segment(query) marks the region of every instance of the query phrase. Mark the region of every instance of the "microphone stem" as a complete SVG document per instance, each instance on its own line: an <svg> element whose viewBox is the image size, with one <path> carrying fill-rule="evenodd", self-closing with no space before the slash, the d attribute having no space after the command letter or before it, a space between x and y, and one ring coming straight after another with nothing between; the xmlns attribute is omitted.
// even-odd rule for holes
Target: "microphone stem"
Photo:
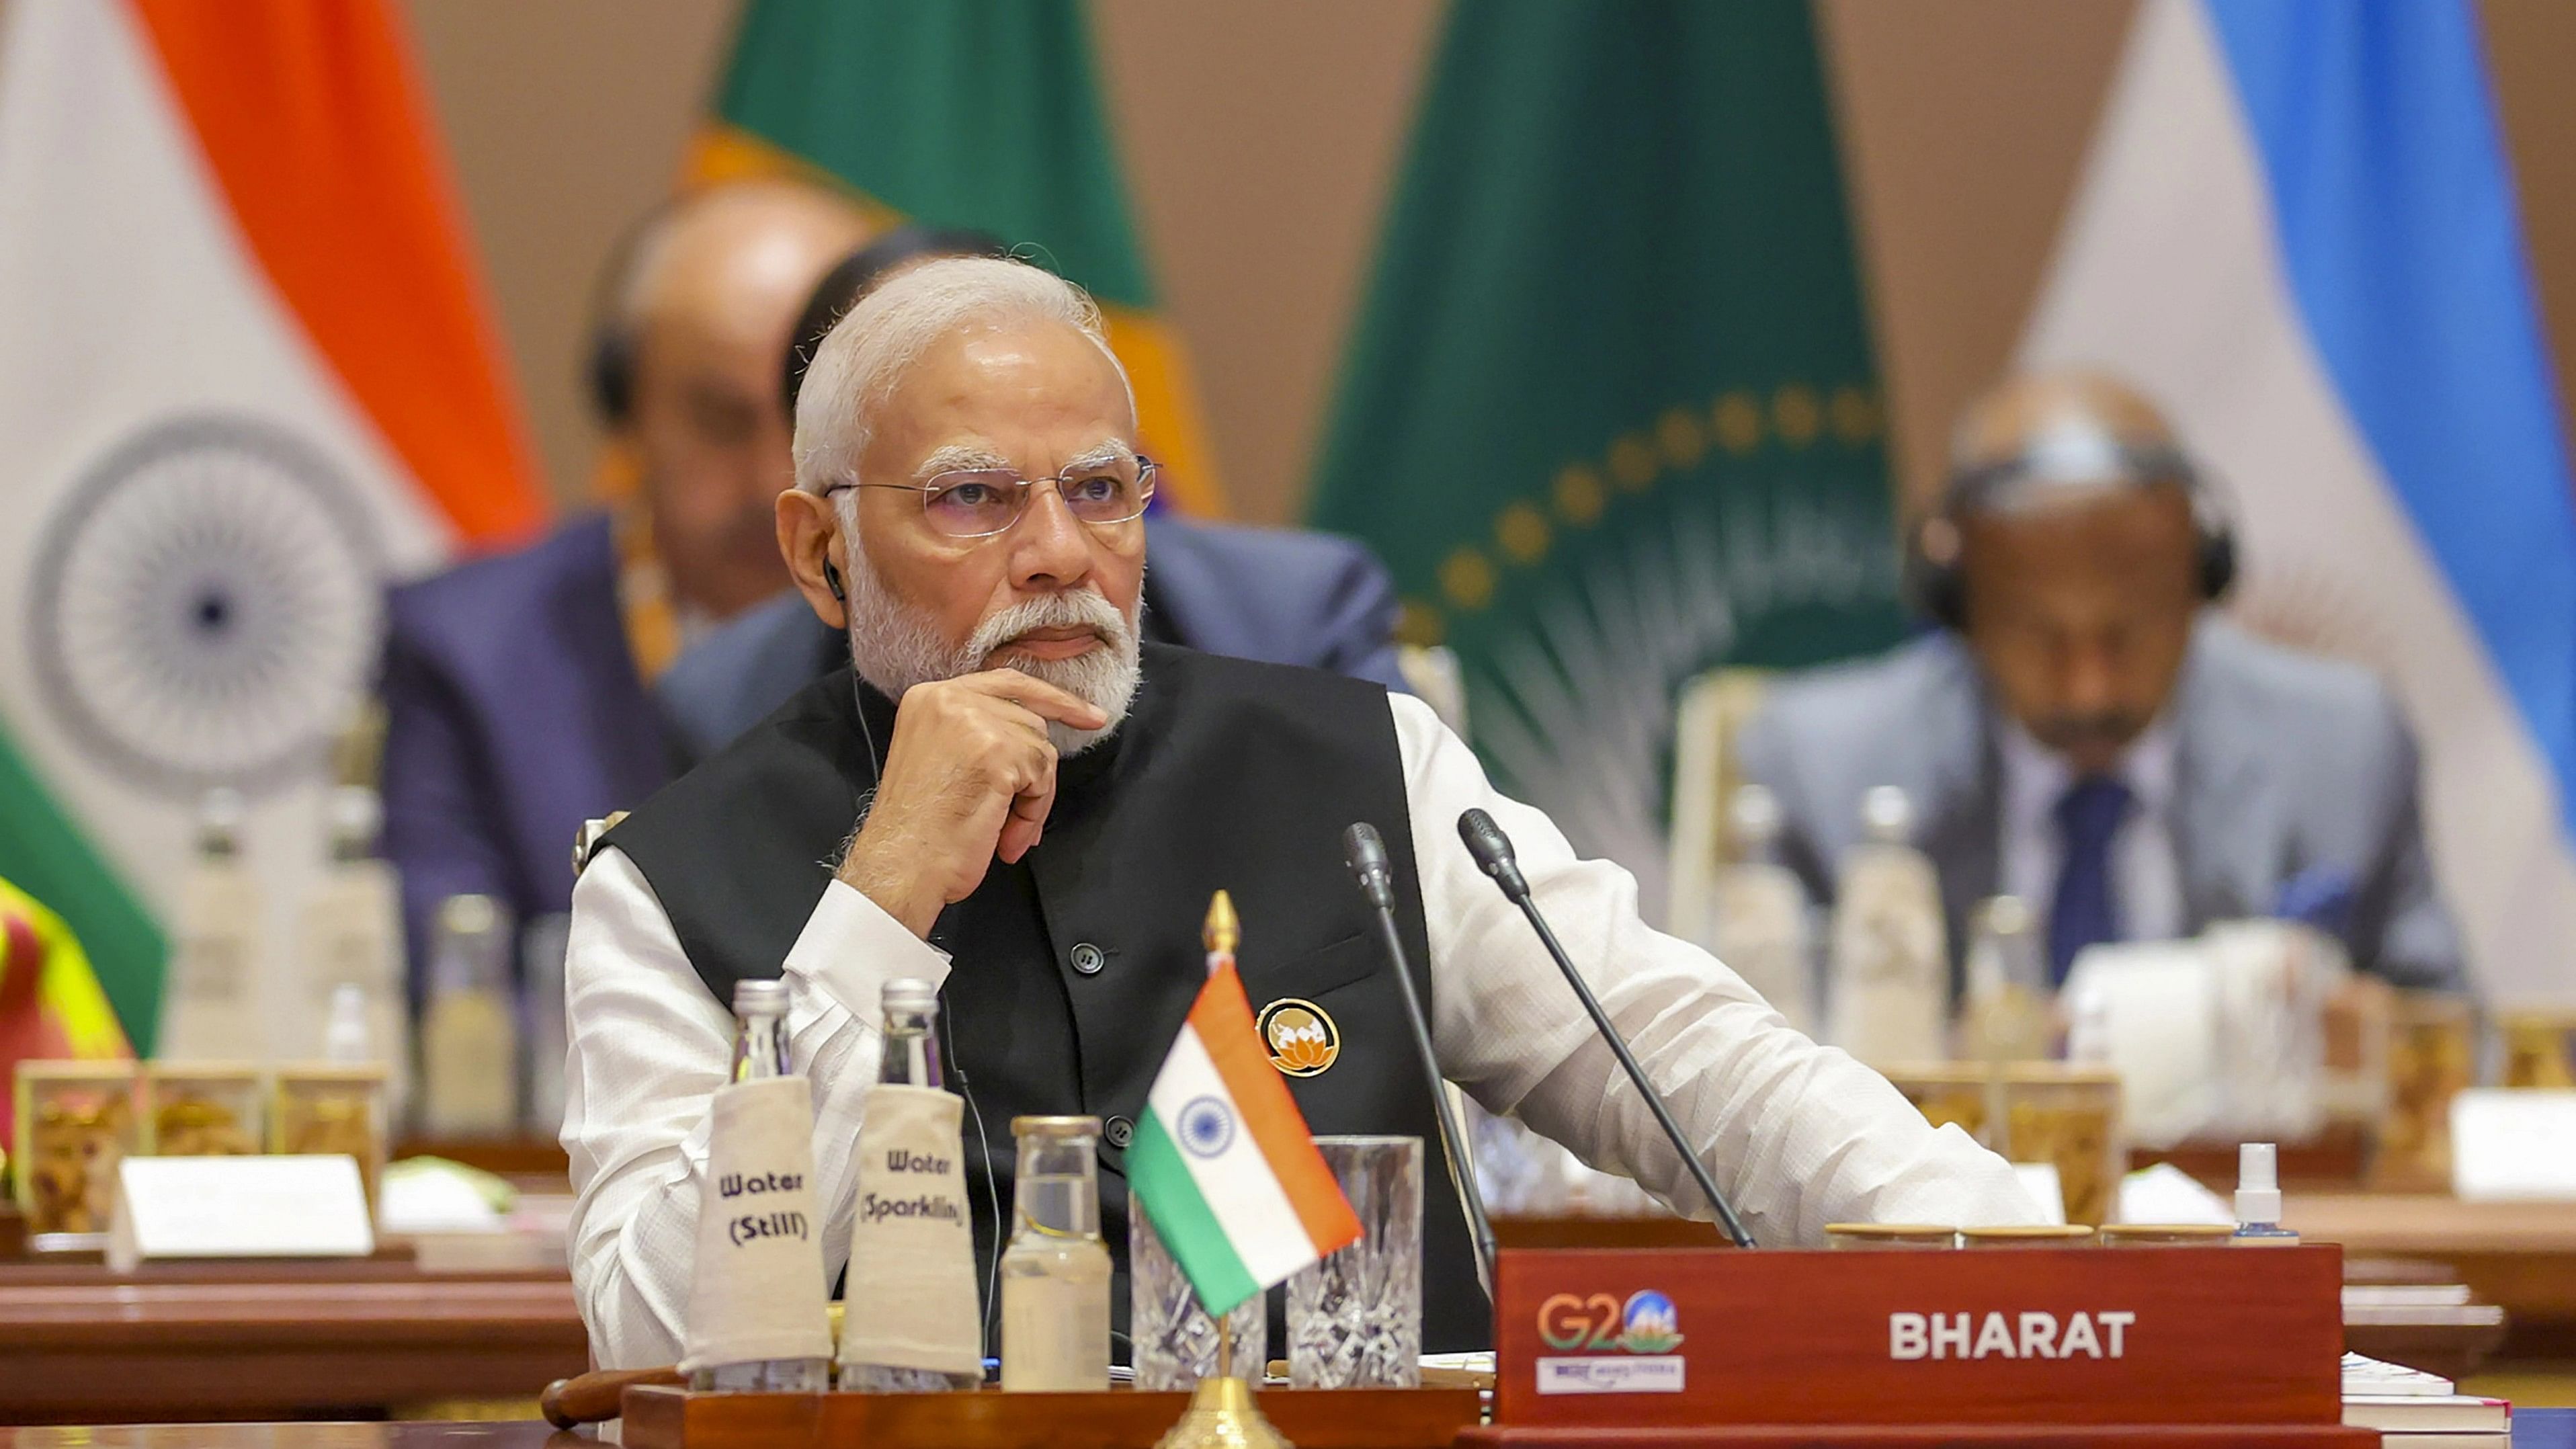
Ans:
<svg viewBox="0 0 2576 1449"><path fill-rule="evenodd" d="M1676 1149L1716 1214L1721 1228L1737 1247L1750 1249L1756 1246L1705 1165L1593 993L1571 961L1525 888L1512 895L1590 1016L1600 1038L1606 1042L1656 1118L1667 1140Z"/></svg>
<svg viewBox="0 0 2576 1449"><path fill-rule="evenodd" d="M1454 1114L1444 1078L1440 1074L1427 1020L1414 983L1405 967L1406 957L1392 911L1382 906L1374 911L1384 940L1392 970L1402 993L1406 1017L1429 1083L1452 1185L1463 1205L1474 1242L1478 1281L1490 1304L1493 1298L1493 1276L1497 1244L1478 1184L1463 1155L1464 1138Z"/></svg>

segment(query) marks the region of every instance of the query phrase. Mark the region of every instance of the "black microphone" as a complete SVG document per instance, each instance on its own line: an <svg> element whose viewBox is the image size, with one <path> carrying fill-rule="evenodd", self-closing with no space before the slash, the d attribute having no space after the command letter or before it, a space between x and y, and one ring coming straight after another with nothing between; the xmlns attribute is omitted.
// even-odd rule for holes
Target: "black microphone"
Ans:
<svg viewBox="0 0 2576 1449"><path fill-rule="evenodd" d="M1417 1054L1432 1098L1452 1184L1464 1207L1477 1254L1478 1280L1490 1303L1497 1243L1473 1173L1466 1168L1462 1140L1433 1047L1428 1023L1409 969L1393 911L1395 899L1389 862L1380 835L1372 825L1363 822L1350 825L1342 835L1347 863L1375 911L1390 964L1400 988Z"/></svg>
<svg viewBox="0 0 2576 1449"><path fill-rule="evenodd" d="M1476 863L1522 911L1581 1002L1602 1039L1610 1046L1622 1068L1646 1101L1668 1141L1674 1146L1712 1207L1723 1230L1739 1248L1756 1246L1702 1160L1689 1144L1681 1128L1536 907L1529 888L1516 863L1513 848L1502 830L1483 809L1470 808L1459 817L1457 830Z"/></svg>

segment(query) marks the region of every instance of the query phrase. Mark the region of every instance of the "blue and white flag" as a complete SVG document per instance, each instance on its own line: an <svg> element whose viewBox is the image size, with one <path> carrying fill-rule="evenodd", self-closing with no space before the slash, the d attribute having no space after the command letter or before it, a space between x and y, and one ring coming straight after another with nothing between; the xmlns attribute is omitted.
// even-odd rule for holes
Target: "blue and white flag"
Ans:
<svg viewBox="0 0 2576 1449"><path fill-rule="evenodd" d="M2023 365L2095 364L2134 380L2167 407L2186 443L2235 498L2248 566L2237 608L2261 631L2375 667L2395 690L2423 745L2430 850L2483 987L2503 1002L2576 998L2576 869L2568 827L2576 775L2576 509L2557 399L2475 16L2466 0L2144 0L2020 355Z"/></svg>

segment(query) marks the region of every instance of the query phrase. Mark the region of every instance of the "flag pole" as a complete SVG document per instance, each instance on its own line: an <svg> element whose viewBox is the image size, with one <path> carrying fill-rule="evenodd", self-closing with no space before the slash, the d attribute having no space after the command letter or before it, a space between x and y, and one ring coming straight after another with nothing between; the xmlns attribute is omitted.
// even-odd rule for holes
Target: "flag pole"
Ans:
<svg viewBox="0 0 2576 1449"><path fill-rule="evenodd" d="M1189 1409L1160 1440L1156 1449L1293 1449L1292 1445L1268 1422L1255 1403L1250 1382L1234 1373L1230 1312L1214 1315L1218 1336L1215 1372L1197 1383ZM1220 889L1212 898L1202 932L1211 976L1231 964L1241 929L1228 893Z"/></svg>

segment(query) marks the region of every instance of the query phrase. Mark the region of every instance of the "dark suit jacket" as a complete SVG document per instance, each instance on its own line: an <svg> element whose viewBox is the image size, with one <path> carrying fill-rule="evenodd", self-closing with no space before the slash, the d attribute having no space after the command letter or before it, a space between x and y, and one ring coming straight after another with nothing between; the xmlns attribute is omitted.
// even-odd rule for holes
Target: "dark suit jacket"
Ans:
<svg viewBox="0 0 2576 1449"><path fill-rule="evenodd" d="M1158 515L1149 518L1144 627L1148 637L1234 657L1320 668L1405 690L1392 642L1397 599L1385 570L1363 546L1333 536L1303 531L1206 524ZM661 678L655 692L683 750L694 761L731 741L820 674L847 661L847 643L819 620L801 596L791 593L713 631L685 652Z"/></svg>
<svg viewBox="0 0 2576 1449"><path fill-rule="evenodd" d="M2344 936L2354 964L2404 987L2466 989L2459 943L2433 886L2421 830L2417 748L2391 698L2368 672L2263 642L2212 615L2199 624L2171 706L2179 733L2173 827L2189 932L2223 920L2269 915L2284 884L2319 866L2342 873L2354 891ZM1997 890L2001 774L1987 693L1973 657L1955 637L1938 633L1876 659L1820 670L1778 683L1741 736L1737 756L1747 778L1772 788L1782 805L1784 856L1819 900L1830 900L1836 863L1861 834L1861 796L1874 785L1902 786L1916 807L1917 840L1938 866L1955 966L1975 904Z"/></svg>
<svg viewBox="0 0 2576 1449"><path fill-rule="evenodd" d="M630 655L616 593L616 559L606 517L575 520L530 548L473 562L391 592L380 691L388 714L383 773L386 856L400 872L414 980L427 973L426 934L438 902L458 893L486 893L505 903L520 921L569 909L572 843L582 821L636 804L671 777L676 759L670 737Z"/></svg>
<svg viewBox="0 0 2576 1449"><path fill-rule="evenodd" d="M385 853L400 872L414 981L428 971L427 930L439 901L462 892L490 894L522 920L570 908L572 842L583 821L637 805L692 760L759 719L847 652L793 592L700 640L648 691L632 661L616 596L616 560L606 517L577 520L531 548L474 562L391 593L380 690L389 715L384 761ZM1400 687L1391 640L1396 600L1384 570L1362 546L1317 534L1219 526L1149 519L1148 632L1211 652L1320 667ZM678 729L665 701L695 727Z"/></svg>

